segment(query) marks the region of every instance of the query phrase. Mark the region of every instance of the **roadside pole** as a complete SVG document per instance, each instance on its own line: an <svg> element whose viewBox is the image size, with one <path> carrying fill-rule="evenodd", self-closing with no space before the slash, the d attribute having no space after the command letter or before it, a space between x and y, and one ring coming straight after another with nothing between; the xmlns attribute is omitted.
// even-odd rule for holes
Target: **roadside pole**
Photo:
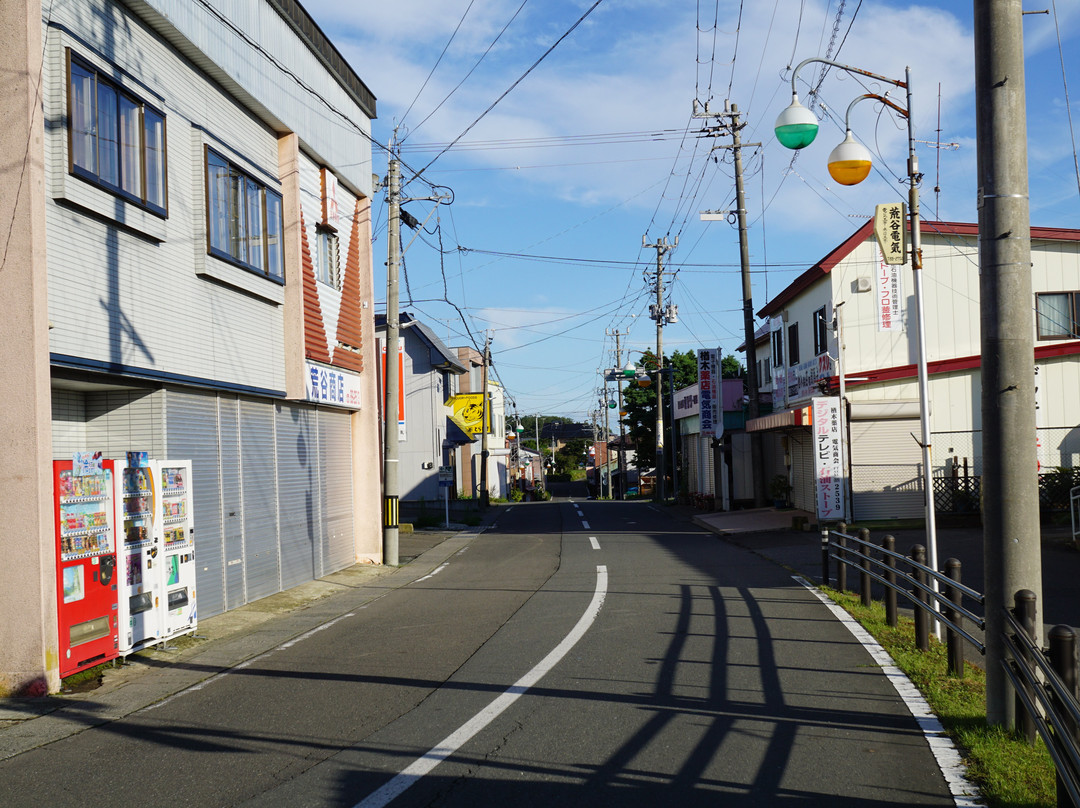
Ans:
<svg viewBox="0 0 1080 808"><path fill-rule="evenodd" d="M1001 665L1005 653L1002 610L1012 605L1013 594L1020 589L1032 590L1038 604L1043 602L1037 472L1029 202L1022 5L1020 0L974 0L974 18L982 379L983 478L982 483L985 571L987 719L991 725L1012 725L1014 708L1010 685ZM1036 643L1041 643L1041 618L1036 621Z"/></svg>
<svg viewBox="0 0 1080 808"><path fill-rule="evenodd" d="M400 177L400 163L394 156L392 144L388 176L388 240L386 338L384 420L384 452L383 565L397 566L399 562L399 483L398 466L399 462L398 407L400 383L398 359L400 328L399 317Z"/></svg>

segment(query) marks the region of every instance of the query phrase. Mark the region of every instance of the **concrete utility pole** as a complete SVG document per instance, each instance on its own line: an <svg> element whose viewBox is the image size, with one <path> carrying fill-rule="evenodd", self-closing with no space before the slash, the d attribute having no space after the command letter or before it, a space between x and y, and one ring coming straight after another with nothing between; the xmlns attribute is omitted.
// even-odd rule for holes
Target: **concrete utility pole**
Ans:
<svg viewBox="0 0 1080 808"><path fill-rule="evenodd" d="M619 434L619 443L617 451L617 466L619 474L619 500L625 499L626 486L625 477L626 476L624 447L625 435L625 425L623 421L623 405L622 382L616 381L617 394ZM617 330L609 333L614 336L616 341L615 360L615 368L621 368L621 345L620 340L621 336L629 333Z"/></svg>
<svg viewBox="0 0 1080 808"><path fill-rule="evenodd" d="M400 324L399 319L400 209L400 163L393 155L394 144L392 142L388 176L388 242L386 336L384 421L384 506L383 565L396 566L399 562L399 481L398 468L399 460L398 407L400 383L398 361Z"/></svg>
<svg viewBox="0 0 1080 808"><path fill-rule="evenodd" d="M713 137L730 133L732 144L713 147L732 149L735 173L737 216L739 234L744 326L748 396L747 421L758 418L760 414L760 402L750 268L748 237L741 151L743 146L760 147L760 143L742 143L740 133L745 124L741 123L737 105L725 102L725 112L718 114L712 113L706 104L704 112L698 112L696 101L693 117L706 118L730 119L730 123L708 128L706 132ZM750 431L751 465L754 507L763 507L766 503L764 456L761 434ZM715 214L703 214L702 218L715 218Z"/></svg>
<svg viewBox="0 0 1080 808"><path fill-rule="evenodd" d="M489 334L485 341L482 362L482 415L481 459L480 482L481 487L480 500L481 506L487 508L490 504L490 495L488 482L489 448L489 433L490 409L488 391L488 367L490 359L490 348L491 338Z"/></svg>
<svg viewBox="0 0 1080 808"><path fill-rule="evenodd" d="M982 370L983 498L986 616L987 721L995 725L1012 724L1014 708L1010 684L1000 665L1004 652L1002 608L1012 607L1014 593L1021 589L1032 590L1042 608L1040 540L1037 473L1029 201L1021 0L974 0L974 20ZM1035 620L1036 642L1041 642L1041 615Z"/></svg>
<svg viewBox="0 0 1080 808"><path fill-rule="evenodd" d="M665 236L654 244L646 244L646 236L642 236L642 247L657 249L655 290L656 298L655 308L651 315L656 322L656 355L657 359L656 380L656 453L655 460L657 481L655 491L655 498L662 502L666 499L665 483L664 418L662 403L663 335L663 327L667 320L663 302L663 255L678 246L678 235L672 245Z"/></svg>

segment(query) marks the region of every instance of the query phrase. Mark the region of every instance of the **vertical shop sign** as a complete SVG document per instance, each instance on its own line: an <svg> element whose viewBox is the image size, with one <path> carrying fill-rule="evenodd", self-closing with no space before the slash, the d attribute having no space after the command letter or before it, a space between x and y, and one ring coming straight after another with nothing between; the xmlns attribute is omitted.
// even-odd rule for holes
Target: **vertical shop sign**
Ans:
<svg viewBox="0 0 1080 808"><path fill-rule="evenodd" d="M888 265L879 248L879 260L875 280L875 289L878 327L878 331L903 331L903 315L901 303L902 288L901 283L902 265Z"/></svg>
<svg viewBox="0 0 1080 808"><path fill-rule="evenodd" d="M404 357L404 343L399 341L398 348L398 432L399 441L406 442L405 388ZM381 343L381 355L382 389L384 398L386 387L386 343Z"/></svg>
<svg viewBox="0 0 1080 808"><path fill-rule="evenodd" d="M698 356L699 403L700 423L700 435L708 437L714 437L723 430L722 423L719 418L719 394L718 351L714 349L699 349Z"/></svg>
<svg viewBox="0 0 1080 808"><path fill-rule="evenodd" d="M813 420L812 425L817 513L819 520L843 520L845 507L845 493L842 442L840 423L840 397L814 397L813 401Z"/></svg>

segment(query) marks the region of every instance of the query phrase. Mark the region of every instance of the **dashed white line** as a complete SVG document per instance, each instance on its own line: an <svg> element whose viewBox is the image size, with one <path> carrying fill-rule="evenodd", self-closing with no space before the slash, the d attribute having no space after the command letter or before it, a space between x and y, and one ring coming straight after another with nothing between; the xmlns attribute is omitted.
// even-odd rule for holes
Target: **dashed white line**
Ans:
<svg viewBox="0 0 1080 808"><path fill-rule="evenodd" d="M583 520L582 519L582 523L583 529L587 529L585 530L591 529L589 524L587 521Z"/></svg>
<svg viewBox="0 0 1080 808"><path fill-rule="evenodd" d="M950 738L946 735L938 718L932 713L926 700L910 680L895 664L893 659L857 621L810 582L800 576L792 576L817 597L867 650L886 676L911 713L922 731L952 794L955 805L959 808L977 808L985 805L977 789L966 777L966 771L960 755Z"/></svg>
<svg viewBox="0 0 1080 808"><path fill-rule="evenodd" d="M591 545L594 550L601 550L597 537L591 536L589 538Z"/></svg>
<svg viewBox="0 0 1080 808"><path fill-rule="evenodd" d="M358 804L353 808L382 808L430 772L441 762L453 754L522 696L559 662L584 635L598 615L606 598L607 578L607 566L598 565L596 586L592 600L585 612L571 631L546 657L483 710L389 781Z"/></svg>

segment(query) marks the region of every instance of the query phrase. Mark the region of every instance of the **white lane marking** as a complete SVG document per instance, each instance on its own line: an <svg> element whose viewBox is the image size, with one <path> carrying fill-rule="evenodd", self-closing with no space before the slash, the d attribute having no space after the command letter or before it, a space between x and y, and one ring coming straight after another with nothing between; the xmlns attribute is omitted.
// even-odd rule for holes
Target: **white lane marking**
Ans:
<svg viewBox="0 0 1080 808"><path fill-rule="evenodd" d="M560 643L537 665L475 716L385 784L353 808L382 808L430 772L441 762L455 753L458 749L489 724L533 686L558 663L584 635L597 617L606 598L607 578L607 566L598 565L596 586L592 600L579 621Z"/></svg>
<svg viewBox="0 0 1080 808"><path fill-rule="evenodd" d="M421 582L431 578L438 574L442 571L449 566L449 562L446 562L427 575L416 579L413 583Z"/></svg>
<svg viewBox="0 0 1080 808"><path fill-rule="evenodd" d="M288 649L299 643L347 618L355 616L355 612L351 612L327 622L289 640L272 649L249 659L178 692L160 701L143 708L143 711L150 711L165 705L185 694L200 690L207 685L219 680L237 670L241 670L267 658L279 651Z"/></svg>
<svg viewBox="0 0 1080 808"><path fill-rule="evenodd" d="M591 529L589 524L586 520L582 520L582 523L583 529L587 529L585 530Z"/></svg>
<svg viewBox="0 0 1080 808"><path fill-rule="evenodd" d="M596 550L601 550L597 537L590 536L589 539L593 549Z"/></svg>
<svg viewBox="0 0 1080 808"><path fill-rule="evenodd" d="M966 769L958 752L952 741L945 733L940 721L931 711L926 700L910 680L895 664L892 658L862 626L841 607L836 604L814 585L800 576L791 576L818 598L867 650L884 673L915 719L923 733L953 796L955 805L959 808L982 808L986 803L982 801L977 788L966 778Z"/></svg>

